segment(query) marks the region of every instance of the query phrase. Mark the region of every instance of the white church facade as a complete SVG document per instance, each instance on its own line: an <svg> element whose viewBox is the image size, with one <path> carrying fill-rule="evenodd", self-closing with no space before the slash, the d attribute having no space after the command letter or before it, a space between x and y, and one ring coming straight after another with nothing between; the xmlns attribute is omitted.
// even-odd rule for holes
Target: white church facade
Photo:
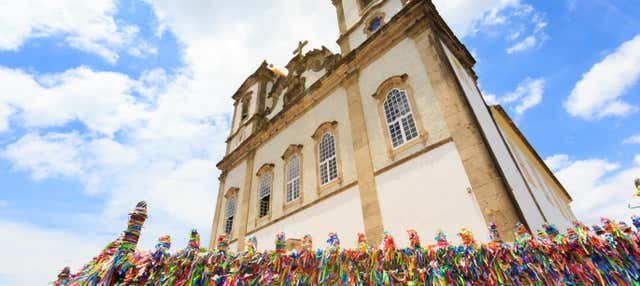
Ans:
<svg viewBox="0 0 640 286"><path fill-rule="evenodd" d="M379 244L385 230L391 231L400 247L408 244L406 230L413 229L428 239L440 228L455 242L455 233L465 226L481 241L488 237L487 226L491 221L498 224L501 235L508 240L512 238L514 223L521 222L533 232L546 222L564 230L575 218L569 206L571 198L500 106L487 106L477 87L473 57L454 35L429 0L333 0L338 19L340 53L334 53L324 47L303 53L302 44L286 67L287 73L281 72L264 62L240 87L233 96L235 108L225 156L216 166L222 171L211 235L211 246L219 234L228 233L231 249L243 250L246 237L253 235L258 239L260 249L271 248L276 232L284 231L289 239L311 234L320 246L329 232L338 232L345 247L355 246L357 232L366 233L370 244Z"/></svg>

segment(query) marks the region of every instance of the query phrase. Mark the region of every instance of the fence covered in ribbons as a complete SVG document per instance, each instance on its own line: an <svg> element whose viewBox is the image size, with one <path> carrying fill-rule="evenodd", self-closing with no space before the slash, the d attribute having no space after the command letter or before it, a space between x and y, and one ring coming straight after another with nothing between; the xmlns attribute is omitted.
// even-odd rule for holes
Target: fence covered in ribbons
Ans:
<svg viewBox="0 0 640 286"><path fill-rule="evenodd" d="M228 239L223 235L218 237L215 251L201 248L198 231L192 230L188 245L175 253L170 252L171 240L169 236L160 237L154 250L142 251L135 248L146 216L146 203L140 202L130 216L125 232L78 272L72 274L68 266L60 272L54 285L439 285L640 285L640 217L632 217L634 227L602 218L602 225L589 227L579 222L562 234L552 225L543 224L543 229L533 236L521 224L515 227L516 240L512 243L506 243L501 240L494 224L489 225L489 243L477 243L471 233L463 228L458 235L463 243L451 246L443 232L437 232L434 245L422 245L418 233L409 229L410 247L397 248L391 233L385 233L383 243L377 247L370 247L364 234L357 234L357 247L349 249L341 248L337 233L329 233L328 248L312 250L312 236L305 235L298 250L288 251L284 234L280 232L275 239L275 250L258 252L256 237L248 237L245 253L232 253L228 248Z"/></svg>

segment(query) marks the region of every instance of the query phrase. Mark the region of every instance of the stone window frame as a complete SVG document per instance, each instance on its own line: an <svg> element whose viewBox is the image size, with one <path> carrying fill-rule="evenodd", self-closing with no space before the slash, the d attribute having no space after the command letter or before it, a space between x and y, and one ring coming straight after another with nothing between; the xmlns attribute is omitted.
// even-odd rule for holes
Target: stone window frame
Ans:
<svg viewBox="0 0 640 286"><path fill-rule="evenodd" d="M409 77L405 72L405 74L393 76L387 79L380 84L376 91L372 96L376 99L377 103L381 127L382 127L389 157L393 160L401 153L414 146L417 144L425 144L429 135L424 128L420 112L415 101L413 89L407 81ZM388 95L394 88L405 92L411 109L411 113L418 132L418 137L409 141L405 141L404 143L394 148L392 143L388 125L384 108L384 103Z"/></svg>
<svg viewBox="0 0 640 286"><path fill-rule="evenodd" d="M311 137L315 140L314 152L316 164L316 178L317 190L318 194L337 185L341 185L343 181L342 166L341 161L339 139L337 125L338 127L338 121L332 121L330 122L325 122L318 126L314 133ZM337 173L337 178L323 185L321 184L320 177L320 163L319 149L321 141L323 136L328 133L333 136L335 149L335 153Z"/></svg>
<svg viewBox="0 0 640 286"><path fill-rule="evenodd" d="M273 190L275 177L274 170L275 165L271 163L266 163L261 166L258 170L256 174L258 178L257 188L256 195L256 208L255 225L258 225L270 220L273 208ZM260 215L261 205L261 198L260 196L262 184L262 179L265 174L271 174L270 186L269 205L269 209L267 214L261 217Z"/></svg>
<svg viewBox="0 0 640 286"><path fill-rule="evenodd" d="M385 26L385 13L380 11L376 11L371 15L364 21L363 29L363 33L368 37L369 37L381 29L384 24ZM369 28L372 22L377 19L380 19L380 23L378 27L373 31L372 32Z"/></svg>
<svg viewBox="0 0 640 286"><path fill-rule="evenodd" d="M367 12L370 9L377 3L381 1L382 0L368 0L371 1L367 4L365 4L362 2L366 0L356 0L357 5L359 13L360 17L361 16Z"/></svg>
<svg viewBox="0 0 640 286"><path fill-rule="evenodd" d="M283 212L286 213L302 205L302 203L304 196L304 190L303 186L304 178L303 157L302 150L303 144L291 144L285 151L281 157L284 163L283 166L283 195L282 204ZM297 155L299 166L299 197L287 203L287 168L288 168L290 159L293 155Z"/></svg>
<svg viewBox="0 0 640 286"><path fill-rule="evenodd" d="M225 199L223 212L222 216L222 229L224 233L227 233L229 239L232 239L234 236L234 231L237 225L236 220L236 216L238 208L238 200L239 188L235 187L231 187L226 191L224 195ZM227 226L227 221L230 216L227 215L229 205L228 205L230 198L234 198L234 206L232 218L231 225L229 232L225 231L227 230L226 224Z"/></svg>
<svg viewBox="0 0 640 286"><path fill-rule="evenodd" d="M251 96L252 92L248 92L241 100L240 109L241 112L240 117L241 122L243 122L247 120L250 116L249 117L250 112Z"/></svg>

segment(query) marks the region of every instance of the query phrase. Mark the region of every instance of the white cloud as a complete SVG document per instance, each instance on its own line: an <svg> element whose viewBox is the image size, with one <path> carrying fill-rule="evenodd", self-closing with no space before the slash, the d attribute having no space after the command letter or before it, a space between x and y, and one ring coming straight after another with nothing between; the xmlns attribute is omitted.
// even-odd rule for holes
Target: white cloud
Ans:
<svg viewBox="0 0 640 286"><path fill-rule="evenodd" d="M86 67L81 67L69 70L63 73L36 77L17 70L0 67L0 85L11 92L0 98L0 106L11 106L15 115L25 127L35 127L62 126L76 119L84 123L91 130L111 137L114 132L136 124L144 117L144 106L135 99L131 94L138 83L123 74L111 72L96 72ZM5 122L11 113L6 113L4 118Z"/></svg>
<svg viewBox="0 0 640 286"><path fill-rule="evenodd" d="M637 110L638 108L620 99L640 78L640 35L638 35L630 40L621 44L614 52L608 55L601 61L592 66L590 70L583 75L581 80L576 84L564 105L566 110L573 116L589 120L602 118L608 116L623 116L628 114Z"/></svg>
<svg viewBox="0 0 640 286"><path fill-rule="evenodd" d="M548 157L544 160L545 164L554 172L562 168L563 168L567 167L570 163L568 154L558 154Z"/></svg>
<svg viewBox="0 0 640 286"><path fill-rule="evenodd" d="M31 171L32 178L41 179L47 177L67 176L72 177L82 175L83 171L82 157L78 148L83 143L75 134L71 134L49 134L44 138L31 134L25 136L16 142L7 147L0 153L0 157L4 158L13 162L14 168Z"/></svg>
<svg viewBox="0 0 640 286"><path fill-rule="evenodd" d="M475 33L484 26L504 24L507 20L507 16L501 13L504 9L516 7L520 5L520 0L436 0L434 2L439 12L456 33L461 36L471 35Z"/></svg>
<svg viewBox="0 0 640 286"><path fill-rule="evenodd" d="M635 135L627 138L623 141L623 144L640 144L640 133L639 135Z"/></svg>
<svg viewBox="0 0 640 286"><path fill-rule="evenodd" d="M515 90L506 94L502 97L498 97L493 94L487 93L484 97L487 104L501 104L513 109L519 115L521 115L528 110L536 106L542 102L544 90L546 82L544 78L527 78L519 83Z"/></svg>
<svg viewBox="0 0 640 286"><path fill-rule="evenodd" d="M518 52L523 51L535 46L537 42L537 40L535 36L528 36L528 37L508 48L507 51L508 54L512 54Z"/></svg>
<svg viewBox="0 0 640 286"><path fill-rule="evenodd" d="M0 10L0 50L16 50L31 38L47 37L61 35L68 45L83 51L94 53L101 56L110 62L115 62L118 57L117 50L128 44L135 38L138 31L137 27L129 25L119 25L114 18L117 6L115 0L97 0L93 1L71 0L50 1L46 0L28 0L24 1L5 1Z"/></svg>
<svg viewBox="0 0 640 286"><path fill-rule="evenodd" d="M0 228L3 232L0 236L0 252L4 258L0 260L0 284L7 285L46 285L55 280L58 273L65 265L78 269L85 263L89 262L92 256L96 255L112 238L97 237L89 234L71 234L66 231L40 228L32 225L16 223L0 219Z"/></svg>
<svg viewBox="0 0 640 286"><path fill-rule="evenodd" d="M572 208L577 217L587 223L592 224L597 223L601 216L608 217L618 220L628 220L635 212L628 208L628 204L640 204L639 200L632 198L635 191L633 181L640 173L640 155L636 155L631 166L623 168L621 164L602 159L569 160L569 156L561 154L547 158L544 162L553 162L559 158L563 161L562 166L554 172L558 178L573 198Z"/></svg>

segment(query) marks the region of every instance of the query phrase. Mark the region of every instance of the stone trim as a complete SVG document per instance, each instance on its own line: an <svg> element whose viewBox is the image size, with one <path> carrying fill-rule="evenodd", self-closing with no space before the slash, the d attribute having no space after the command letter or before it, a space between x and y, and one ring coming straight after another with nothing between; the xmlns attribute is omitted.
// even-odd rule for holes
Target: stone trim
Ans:
<svg viewBox="0 0 640 286"><path fill-rule="evenodd" d="M274 169L275 165L271 163L264 163L258 170L256 174L257 179L256 198L256 202L254 206L256 210L256 214L254 220L254 226L262 224L270 220L273 208L273 204L274 184L275 176ZM264 216L260 218L260 198L261 184L262 176L267 173L271 173L270 189L269 200L269 208L268 213Z"/></svg>
<svg viewBox="0 0 640 286"><path fill-rule="evenodd" d="M338 186L342 185L343 178L342 167L342 162L340 154L341 150L340 148L339 133L337 129L338 121L332 121L330 122L324 122L319 126L311 137L315 140L314 150L314 154L316 166L315 165L316 183L317 186L316 191L319 195L323 192L327 191ZM325 133L329 133L333 136L334 140L336 160L337 175L336 179L321 186L320 177L319 145L320 144L322 137Z"/></svg>
<svg viewBox="0 0 640 286"><path fill-rule="evenodd" d="M304 175L303 156L302 152L303 144L291 144L284 152L281 157L284 162L283 165L283 193L282 206L283 214L286 214L300 207L304 199ZM294 154L298 156L299 164L299 197L290 202L286 202L287 169L290 157L294 155Z"/></svg>
<svg viewBox="0 0 640 286"><path fill-rule="evenodd" d="M364 21L363 29L363 33L368 37L369 37L374 33L380 30L380 29L385 23L385 13L384 13L380 11L376 11L376 12L369 16L365 22ZM369 28L372 22L373 21L378 18L382 19L380 21L379 27L376 30L372 31Z"/></svg>

